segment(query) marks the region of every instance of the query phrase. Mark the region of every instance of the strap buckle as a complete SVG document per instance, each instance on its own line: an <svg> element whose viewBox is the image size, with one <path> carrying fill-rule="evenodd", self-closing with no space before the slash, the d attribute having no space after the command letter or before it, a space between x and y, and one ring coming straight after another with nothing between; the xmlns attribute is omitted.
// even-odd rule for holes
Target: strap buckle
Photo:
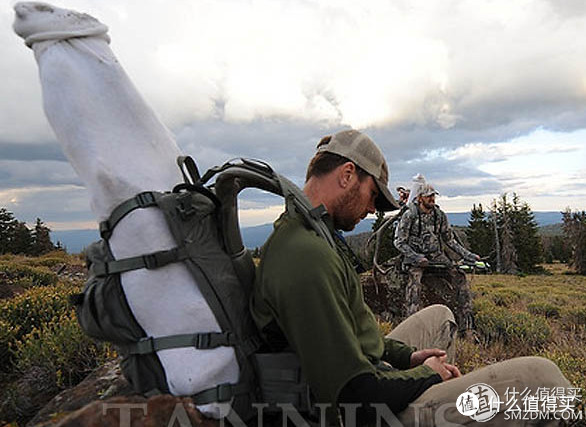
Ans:
<svg viewBox="0 0 586 427"><path fill-rule="evenodd" d="M181 219L185 221L194 214L196 213L196 210L192 203L191 193L185 193L185 194L177 198L178 204L176 209Z"/></svg>
<svg viewBox="0 0 586 427"><path fill-rule="evenodd" d="M109 239L111 235L112 231L109 220L106 220L99 223L99 232L100 236L104 239Z"/></svg>
<svg viewBox="0 0 586 427"><path fill-rule="evenodd" d="M152 335L148 337L145 337L141 338L136 342L135 346L136 352L135 354L147 354L154 353L155 351L155 347Z"/></svg>
<svg viewBox="0 0 586 427"><path fill-rule="evenodd" d="M157 269L159 266L159 262L156 253L150 253L152 254L147 254L142 256L144 263L146 269Z"/></svg>
<svg viewBox="0 0 586 427"><path fill-rule="evenodd" d="M200 333L195 336L195 348L200 349L208 349L210 348L211 340L211 333Z"/></svg>
<svg viewBox="0 0 586 427"><path fill-rule="evenodd" d="M102 277L108 275L108 263L106 262L93 262L90 268L90 271L94 273L96 277Z"/></svg>
<svg viewBox="0 0 586 427"><path fill-rule="evenodd" d="M220 384L216 387L217 401L220 402L224 402L228 401L233 397L232 386L231 384L227 383L222 383L224 384Z"/></svg>
<svg viewBox="0 0 586 427"><path fill-rule="evenodd" d="M194 344L195 348L200 349L211 349L216 348L222 346L234 346L237 344L233 333L229 332L209 332L207 333L199 333L195 335Z"/></svg>
<svg viewBox="0 0 586 427"><path fill-rule="evenodd" d="M153 193L151 192L145 192L137 194L136 199L136 200L138 207L143 208L151 206L156 203L155 202L155 198Z"/></svg>

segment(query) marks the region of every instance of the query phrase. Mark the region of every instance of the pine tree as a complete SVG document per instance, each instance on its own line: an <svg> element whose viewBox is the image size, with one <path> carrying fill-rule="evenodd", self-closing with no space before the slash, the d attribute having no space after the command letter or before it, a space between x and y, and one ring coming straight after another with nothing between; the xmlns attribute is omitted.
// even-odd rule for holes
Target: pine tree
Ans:
<svg viewBox="0 0 586 427"><path fill-rule="evenodd" d="M494 235L491 224L487 218L487 214L484 212L482 204L478 204L478 208L475 204L470 213L470 217L466 234L467 240L471 251L483 257L494 255Z"/></svg>
<svg viewBox="0 0 586 427"><path fill-rule="evenodd" d="M514 242L514 237L513 224L511 218L511 212L512 208L509 202L508 202L506 194L503 194L500 199L497 207L497 211L500 235L501 257L501 263L502 273L509 274L515 274L518 272L517 261L517 254Z"/></svg>
<svg viewBox="0 0 586 427"><path fill-rule="evenodd" d="M0 254L8 253L12 253L16 231L18 226L18 222L12 213L5 208L0 208Z"/></svg>
<svg viewBox="0 0 586 427"><path fill-rule="evenodd" d="M554 236L552 240L551 247L551 254L553 259L559 261L563 263L567 263L570 261L572 254L572 249L570 244L567 239L561 236Z"/></svg>
<svg viewBox="0 0 586 427"><path fill-rule="evenodd" d="M563 223L564 235L570 243L572 250L572 255L570 261L570 266L574 267L579 274L586 275L586 211L582 211L572 212L569 208L563 213Z"/></svg>
<svg viewBox="0 0 586 427"><path fill-rule="evenodd" d="M15 229L13 243L12 241L11 253L18 254L31 254L32 250L32 245L33 241L32 237L31 232L24 222L18 222Z"/></svg>
<svg viewBox="0 0 586 427"><path fill-rule="evenodd" d="M541 242L538 232L538 226L533 213L527 203L521 201L517 194L513 193L513 197L510 214L511 223L511 227L513 234L513 242L517 256L517 265L520 272L529 273L540 270L537 265L543 261L543 256Z"/></svg>
<svg viewBox="0 0 586 427"><path fill-rule="evenodd" d="M496 200L493 200L493 205L489 216L489 220L492 225L495 253L495 259L491 261L496 264L496 272L501 274L502 270L502 256L500 243L500 239L498 225L498 217Z"/></svg>
<svg viewBox="0 0 586 427"><path fill-rule="evenodd" d="M50 239L50 229L44 225L40 218L37 217L35 227L33 232L33 236L32 255L38 256L49 252L54 250L55 248L53 244Z"/></svg>
<svg viewBox="0 0 586 427"><path fill-rule="evenodd" d="M65 252L67 252L67 248L65 246L62 242L58 240L56 244L55 245L55 250Z"/></svg>
<svg viewBox="0 0 586 427"><path fill-rule="evenodd" d="M29 254L31 250L31 233L25 223L17 220L12 213L5 208L0 208L0 253L25 254Z"/></svg>

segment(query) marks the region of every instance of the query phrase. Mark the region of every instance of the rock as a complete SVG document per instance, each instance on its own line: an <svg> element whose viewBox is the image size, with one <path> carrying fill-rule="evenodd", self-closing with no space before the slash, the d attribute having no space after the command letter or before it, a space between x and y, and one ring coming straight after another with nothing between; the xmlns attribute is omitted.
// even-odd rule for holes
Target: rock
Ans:
<svg viewBox="0 0 586 427"><path fill-rule="evenodd" d="M3 399L0 403L0 419L17 420L19 423L30 418L58 392L55 379L55 373L39 367L33 367L12 383L10 383L4 391Z"/></svg>
<svg viewBox="0 0 586 427"><path fill-rule="evenodd" d="M219 427L218 420L207 419L199 412L190 398L182 398L169 395L159 395L147 399L141 396L133 395L115 397L100 401L96 401L68 415L56 423L51 422L38 425L41 427L53 426L58 427L111 427L121 427L125 426L140 427L160 427L177 425L184 426Z"/></svg>
<svg viewBox="0 0 586 427"><path fill-rule="evenodd" d="M113 360L105 364L97 369L76 386L61 392L46 404L27 424L27 426L34 426L44 422L50 420L53 414L66 414L81 408L86 405L96 400L114 396L125 395L129 395L133 393L131 387L121 373L119 365L119 360Z"/></svg>
<svg viewBox="0 0 586 427"><path fill-rule="evenodd" d="M160 395L149 398L134 394L132 389L122 374L118 359L106 363L91 374L75 387L64 391L55 397L28 423L26 427L42 427L57 426L61 427L96 426L106 427L110 426L155 427L171 425L214 427L219 425L218 421L206 418L198 411L190 398L167 395Z"/></svg>
<svg viewBox="0 0 586 427"><path fill-rule="evenodd" d="M399 259L391 259L384 266L389 269L386 275L378 273L374 277L371 272L361 275L361 281L363 288L365 302L381 320L391 322L396 325L405 319L406 310L405 303L405 290L408 280L408 274L402 270ZM454 282L445 269L428 268L422 278L421 301L421 308L434 304L442 304L448 306L454 313L458 321L463 314L463 308L457 297L459 284ZM463 274L461 280L467 280Z"/></svg>

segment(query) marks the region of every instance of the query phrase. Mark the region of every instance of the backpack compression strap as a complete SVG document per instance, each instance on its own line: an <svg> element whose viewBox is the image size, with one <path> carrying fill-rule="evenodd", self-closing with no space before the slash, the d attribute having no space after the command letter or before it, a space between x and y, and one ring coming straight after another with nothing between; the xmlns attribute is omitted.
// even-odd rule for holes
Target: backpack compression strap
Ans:
<svg viewBox="0 0 586 427"><path fill-rule="evenodd" d="M211 349L223 346L234 346L238 345L238 341L234 335L230 332L210 332L206 333L182 334L159 337L147 337L141 338L138 342L119 346L124 351L129 354L137 354L141 355L148 354L163 350L174 348L193 347L197 349ZM242 344L243 349L247 355L252 354L258 348L258 344L255 339L250 339Z"/></svg>
<svg viewBox="0 0 586 427"><path fill-rule="evenodd" d="M251 388L248 384L244 383L233 384L229 383L223 383L190 396L193 402L197 405L203 405L216 402L221 403L230 401L235 397L239 395L245 395L251 393ZM144 396L150 397L163 394L159 389L154 389L144 393Z"/></svg>
<svg viewBox="0 0 586 427"><path fill-rule="evenodd" d="M159 198L163 195L159 192L146 191L138 194L134 197L125 201L115 208L107 220L100 222L99 226L100 236L104 239L109 239L114 228L126 215L135 210L148 207L157 206Z"/></svg>
<svg viewBox="0 0 586 427"><path fill-rule="evenodd" d="M236 336L230 331L172 335L159 337L144 337L133 343L116 344L125 354L134 355L144 355L167 349L191 347L198 349L211 349L223 346L240 347L247 357L255 352L261 343L253 336L240 343ZM90 266L92 273L98 277L121 273L142 268L151 269L159 268L171 263L183 261L190 258L189 251L195 243L176 247L172 249L159 251L144 255L105 262L94 261ZM139 194L116 207L108 219L100 223L100 232L103 239L107 241L116 225L128 214L137 209L158 206L165 193L147 191ZM245 395L251 393L251 387L247 382L233 384L225 383L202 391L191 396L196 405L201 405L216 402L227 402L239 395ZM212 192L196 184L189 184L190 190L199 192L209 197L212 202L217 205L217 201ZM187 170L191 176L196 176L197 172L187 161ZM145 393L149 395L160 394L159 390L155 389ZM182 204L176 208L182 218Z"/></svg>
<svg viewBox="0 0 586 427"><path fill-rule="evenodd" d="M248 355L252 353L258 348L259 344L256 340L252 338L241 344L231 332L213 332L190 334L184 334L160 337L144 337L137 342L119 346L130 354L146 354L166 349L184 347L194 347L198 349L211 349L221 346L242 346L244 352ZM190 258L190 253L197 244L195 243L183 245L167 250L159 251L143 255L105 262L94 261L90 267L92 273L97 277L101 277L144 268L149 269L156 269L172 263L184 261ZM107 240L113 229L121 219L134 210L158 205L163 193L153 192L143 192L116 207L109 218L100 224L100 230L103 231L102 237Z"/></svg>

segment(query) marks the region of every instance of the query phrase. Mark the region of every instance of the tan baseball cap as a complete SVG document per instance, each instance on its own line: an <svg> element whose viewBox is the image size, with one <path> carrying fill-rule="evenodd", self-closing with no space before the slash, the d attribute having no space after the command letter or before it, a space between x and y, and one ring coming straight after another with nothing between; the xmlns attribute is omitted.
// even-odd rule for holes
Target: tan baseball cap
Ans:
<svg viewBox="0 0 586 427"><path fill-rule="evenodd" d="M356 130L346 130L337 133L332 136L329 142L318 147L317 152L328 152L336 154L346 158L350 160L365 171L372 176L379 190L379 195L375 202L376 209L380 211L387 211L399 209L400 207L388 188L389 170L383 154L376 144L366 135Z"/></svg>

